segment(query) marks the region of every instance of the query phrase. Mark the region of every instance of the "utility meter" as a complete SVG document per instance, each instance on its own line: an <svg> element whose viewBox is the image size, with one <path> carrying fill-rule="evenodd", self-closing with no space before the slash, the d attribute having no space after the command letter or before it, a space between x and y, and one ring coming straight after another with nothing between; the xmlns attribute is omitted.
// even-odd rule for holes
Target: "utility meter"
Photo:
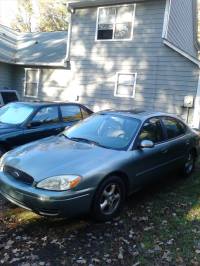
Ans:
<svg viewBox="0 0 200 266"><path fill-rule="evenodd" d="M185 96L184 99L184 107L187 108L193 108L194 104L194 96Z"/></svg>

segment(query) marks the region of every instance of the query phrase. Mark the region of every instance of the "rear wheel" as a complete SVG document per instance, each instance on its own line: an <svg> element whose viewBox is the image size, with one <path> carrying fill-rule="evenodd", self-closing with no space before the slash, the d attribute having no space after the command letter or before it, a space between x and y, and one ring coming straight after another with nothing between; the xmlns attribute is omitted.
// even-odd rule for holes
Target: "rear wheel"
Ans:
<svg viewBox="0 0 200 266"><path fill-rule="evenodd" d="M123 182L119 177L115 176L111 176L106 179L99 187L96 192L95 196L93 200L92 211L92 216L98 221L107 221L118 215L122 209L125 197L125 186Z"/></svg>
<svg viewBox="0 0 200 266"><path fill-rule="evenodd" d="M195 164L196 160L195 153L192 151L190 151L187 156L187 158L184 164L182 174L183 172L184 177L189 177L193 172L195 168Z"/></svg>

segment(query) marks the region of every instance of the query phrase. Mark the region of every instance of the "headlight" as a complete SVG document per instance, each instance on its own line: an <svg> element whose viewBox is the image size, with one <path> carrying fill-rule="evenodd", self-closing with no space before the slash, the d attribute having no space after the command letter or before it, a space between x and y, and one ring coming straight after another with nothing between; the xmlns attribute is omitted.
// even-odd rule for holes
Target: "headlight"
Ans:
<svg viewBox="0 0 200 266"><path fill-rule="evenodd" d="M3 171L4 164L5 154L0 158L0 171Z"/></svg>
<svg viewBox="0 0 200 266"><path fill-rule="evenodd" d="M37 184L37 187L40 188L47 190L56 191L63 191L75 188L80 182L81 181L81 177L80 176L72 175L60 175L62 176L58 176L50 177L42 181Z"/></svg>

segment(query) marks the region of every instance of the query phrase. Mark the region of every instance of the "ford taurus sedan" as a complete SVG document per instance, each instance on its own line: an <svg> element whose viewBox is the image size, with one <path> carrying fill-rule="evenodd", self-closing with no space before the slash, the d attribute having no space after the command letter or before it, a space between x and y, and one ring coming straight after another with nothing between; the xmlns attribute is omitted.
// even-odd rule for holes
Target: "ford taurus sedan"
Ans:
<svg viewBox="0 0 200 266"><path fill-rule="evenodd" d="M0 165L1 169L0 176L0 191L3 196L12 202L20 206L31 210L41 215L49 216L68 217L90 212L95 219L102 221L108 220L119 214L126 196L136 191L168 171L177 169L181 170L183 176L189 176L193 171L199 151L200 139L198 135L177 117L162 113L150 113L136 110L134 111L106 111L100 112L67 129L58 136L50 137L18 148L4 155L1 159Z"/></svg>
<svg viewBox="0 0 200 266"><path fill-rule="evenodd" d="M36 140L44 138L49 136L56 135L63 131L65 127L70 125L89 116L93 112L81 104L71 103L61 103L39 102L16 102L8 104L0 109L0 156L7 151L16 147L30 142Z"/></svg>

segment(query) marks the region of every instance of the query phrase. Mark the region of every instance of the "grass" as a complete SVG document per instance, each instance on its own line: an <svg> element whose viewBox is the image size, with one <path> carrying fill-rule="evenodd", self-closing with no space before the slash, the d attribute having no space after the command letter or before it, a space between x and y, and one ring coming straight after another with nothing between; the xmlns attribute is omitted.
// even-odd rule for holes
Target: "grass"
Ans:
<svg viewBox="0 0 200 266"><path fill-rule="evenodd" d="M189 179L182 181L180 180L174 188L170 186L166 187L165 191L159 192L152 200L149 215L148 224L154 225L148 230L142 230L139 242L143 242L144 246L142 255L138 259L142 265L153 265L156 261L184 265L200 265L200 169L198 168L197 172ZM155 252L155 248L160 248L159 252ZM151 250L153 254L153 258L150 257Z"/></svg>

